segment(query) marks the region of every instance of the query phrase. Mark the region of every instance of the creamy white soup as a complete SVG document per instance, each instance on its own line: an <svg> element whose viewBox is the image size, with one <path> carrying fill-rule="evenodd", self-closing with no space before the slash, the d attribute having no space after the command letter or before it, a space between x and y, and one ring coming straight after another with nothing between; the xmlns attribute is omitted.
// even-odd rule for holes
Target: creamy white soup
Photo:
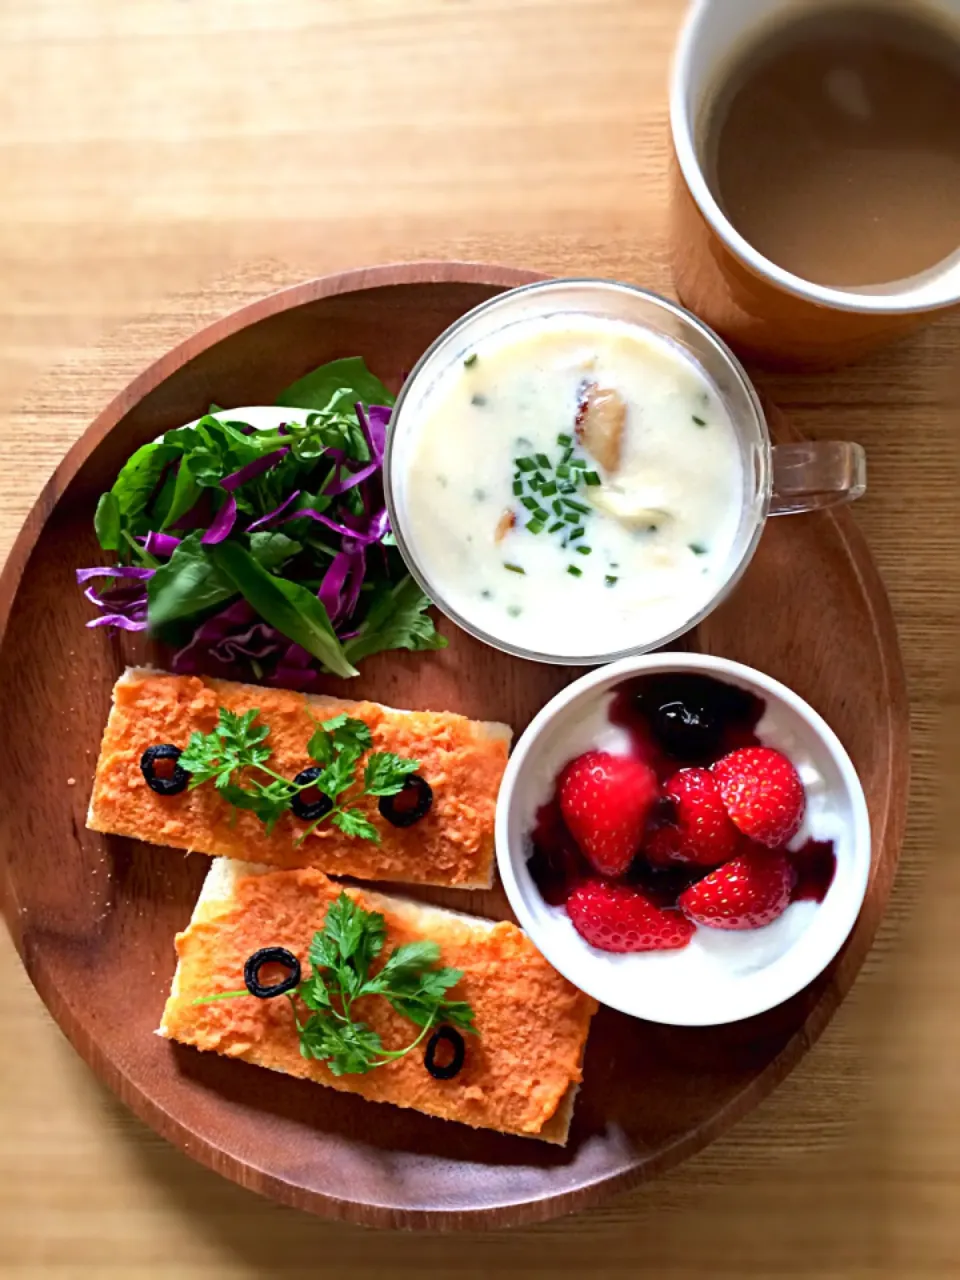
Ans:
<svg viewBox="0 0 960 1280"><path fill-rule="evenodd" d="M471 625L517 647L555 656L593 656L649 645L679 629L704 607L726 577L743 505L743 464L734 428L717 392L697 363L669 341L644 329L585 315L569 314L515 323L484 340L441 374L413 415L396 489L405 538L420 567L449 607Z"/></svg>

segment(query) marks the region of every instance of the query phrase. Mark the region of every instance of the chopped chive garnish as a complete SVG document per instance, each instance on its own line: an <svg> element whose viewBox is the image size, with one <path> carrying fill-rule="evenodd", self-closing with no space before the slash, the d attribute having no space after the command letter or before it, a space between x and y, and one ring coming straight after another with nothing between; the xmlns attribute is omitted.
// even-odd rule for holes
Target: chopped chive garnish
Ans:
<svg viewBox="0 0 960 1280"><path fill-rule="evenodd" d="M618 569L620 565L616 562L610 562L610 567L614 569Z"/></svg>
<svg viewBox="0 0 960 1280"><path fill-rule="evenodd" d="M556 522L549 527L548 533L552 534L557 532L565 527L563 520Z"/></svg>
<svg viewBox="0 0 960 1280"><path fill-rule="evenodd" d="M523 496L521 500L522 505L531 511L537 511L539 507L539 503L535 498L528 496Z"/></svg>
<svg viewBox="0 0 960 1280"><path fill-rule="evenodd" d="M592 553L592 549L589 545L581 544L575 548L576 552L582 555L589 555Z"/></svg>
<svg viewBox="0 0 960 1280"><path fill-rule="evenodd" d="M557 493L557 487L555 482L551 480L545 483L541 488L541 492L544 497L551 497Z"/></svg>
<svg viewBox="0 0 960 1280"><path fill-rule="evenodd" d="M513 482L513 494L516 496L520 496L523 492L523 482L519 479L515 479Z"/></svg>
<svg viewBox="0 0 960 1280"><path fill-rule="evenodd" d="M599 475L594 471L590 470L585 473L583 478L587 486L599 486L601 482Z"/></svg>
<svg viewBox="0 0 960 1280"><path fill-rule="evenodd" d="M566 497L562 499L564 505L570 509L585 514L589 514L592 509L588 506Z"/></svg>
<svg viewBox="0 0 960 1280"><path fill-rule="evenodd" d="M567 565L567 573L571 575L571 576L580 577L582 576L582 570L574 565Z"/></svg>
<svg viewBox="0 0 960 1280"><path fill-rule="evenodd" d="M532 472L536 470L536 463L532 458L526 457L515 459L515 465L519 472Z"/></svg>
<svg viewBox="0 0 960 1280"><path fill-rule="evenodd" d="M560 499L555 499L551 505L555 515L559 516L563 516L563 507Z"/></svg>
<svg viewBox="0 0 960 1280"><path fill-rule="evenodd" d="M560 433L557 437L557 444L564 448L572 445L572 438L569 434Z"/></svg>
<svg viewBox="0 0 960 1280"><path fill-rule="evenodd" d="M473 493L474 500L478 502L483 502L487 499L487 494L485 490L481 488L476 488Z"/></svg>
<svg viewBox="0 0 960 1280"><path fill-rule="evenodd" d="M585 470L588 464L583 458L572 458L570 462L571 467L581 470Z"/></svg>
<svg viewBox="0 0 960 1280"><path fill-rule="evenodd" d="M569 495L577 493L577 485L569 483L560 486L559 491L561 495Z"/></svg>
<svg viewBox="0 0 960 1280"><path fill-rule="evenodd" d="M524 575L525 573L525 569L518 565L512 563L504 562L504 568L509 571L517 574Z"/></svg>
<svg viewBox="0 0 960 1280"><path fill-rule="evenodd" d="M545 522L538 517L534 517L525 526L527 530L533 534L537 534L541 533L545 526Z"/></svg>
<svg viewBox="0 0 960 1280"><path fill-rule="evenodd" d="M521 449L532 447L532 443L528 438L521 436L516 439L516 448Z"/></svg>
<svg viewBox="0 0 960 1280"><path fill-rule="evenodd" d="M568 536L570 541L574 541L580 537L584 536L585 530L583 526L579 526L570 532Z"/></svg>
<svg viewBox="0 0 960 1280"><path fill-rule="evenodd" d="M492 592L488 589L483 589L480 594L481 594L481 598L488 600L492 598Z"/></svg>
<svg viewBox="0 0 960 1280"><path fill-rule="evenodd" d="M478 407L482 407L486 405L488 401L486 396L478 393L471 396L471 405Z"/></svg>
<svg viewBox="0 0 960 1280"><path fill-rule="evenodd" d="M507 610L508 615L513 618L519 617L522 611L520 606L514 605L510 605Z"/></svg>
<svg viewBox="0 0 960 1280"><path fill-rule="evenodd" d="M550 513L545 510L541 507L538 507L536 513L537 518L541 520L545 525L550 519Z"/></svg>
<svg viewBox="0 0 960 1280"><path fill-rule="evenodd" d="M546 470L551 470L551 464L548 456L542 453L538 453L536 456L536 461L538 466Z"/></svg>
<svg viewBox="0 0 960 1280"><path fill-rule="evenodd" d="M573 457L574 451L573 447L569 447L565 450L561 460L562 464L569 464Z"/></svg>
<svg viewBox="0 0 960 1280"><path fill-rule="evenodd" d="M580 517L579 513L570 512L566 512L563 516L564 521L569 524L578 525Z"/></svg>
<svg viewBox="0 0 960 1280"><path fill-rule="evenodd" d="M542 485L542 477L539 476L539 473L533 473L532 475L528 474L526 478L529 486L532 491L539 491Z"/></svg>
<svg viewBox="0 0 960 1280"><path fill-rule="evenodd" d="M568 479L571 474L570 466L564 463L562 463L556 467L556 475L561 479Z"/></svg>
<svg viewBox="0 0 960 1280"><path fill-rule="evenodd" d="M706 421L702 418L697 415L692 415L692 419L695 424L699 427L706 427L707 425Z"/></svg>
<svg viewBox="0 0 960 1280"><path fill-rule="evenodd" d="M618 577L611 575L605 575L605 585L608 587L613 587L618 581Z"/></svg>
<svg viewBox="0 0 960 1280"><path fill-rule="evenodd" d="M699 556L707 554L707 548L701 544L697 543L689 543L689 548L695 555Z"/></svg>
<svg viewBox="0 0 960 1280"><path fill-rule="evenodd" d="M469 368L475 365L478 360L478 354L474 351L463 360L464 367Z"/></svg>

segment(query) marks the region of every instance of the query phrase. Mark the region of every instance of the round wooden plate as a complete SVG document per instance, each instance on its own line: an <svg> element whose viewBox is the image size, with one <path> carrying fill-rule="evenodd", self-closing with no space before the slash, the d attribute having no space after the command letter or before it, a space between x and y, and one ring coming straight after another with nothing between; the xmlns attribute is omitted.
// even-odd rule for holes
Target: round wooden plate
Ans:
<svg viewBox="0 0 960 1280"><path fill-rule="evenodd" d="M90 611L75 583L74 569L101 561L90 520L98 497L136 446L218 404L270 403L282 387L326 359L358 353L394 386L432 339L464 311L505 288L537 278L529 272L450 263L378 268L310 282L251 305L196 335L145 372L102 413L58 469L31 514L0 580L0 747L3 908L16 945L36 988L73 1044L110 1088L155 1130L216 1171L289 1205L367 1224L448 1229L533 1222L590 1204L603 1194L659 1173L704 1146L760 1100L802 1057L841 1001L868 950L889 893L904 826L907 789L907 698L895 630L883 585L848 511L771 521L742 586L687 643L757 666L796 689L830 721L852 755L867 793L875 841L872 877L860 922L836 962L812 987L765 1016L720 1029L670 1029L601 1010L592 1029L570 1142L566 1149L462 1128L170 1044L154 1035L174 967L173 936L189 919L208 861L86 831L84 824L92 773L114 682L130 654L126 639L83 628ZM446 709L523 728L538 708L578 672L514 660L443 624L451 646L440 655L385 654L368 661L349 692L404 707ZM468 895L437 892L434 899L496 917L508 913L500 890Z"/></svg>

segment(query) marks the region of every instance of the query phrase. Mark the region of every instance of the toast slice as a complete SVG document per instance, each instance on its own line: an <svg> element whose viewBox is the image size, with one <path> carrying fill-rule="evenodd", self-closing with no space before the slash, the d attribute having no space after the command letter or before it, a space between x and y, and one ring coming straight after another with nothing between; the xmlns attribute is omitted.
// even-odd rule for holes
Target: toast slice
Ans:
<svg viewBox="0 0 960 1280"><path fill-rule="evenodd" d="M117 682L96 771L87 820L88 828L167 846L286 868L315 866L328 873L362 878L483 889L493 883L495 800L507 759L511 731L506 725L476 722L452 713L395 711L373 702L355 702L191 676L176 676L149 669L131 668ZM271 731L267 743L273 751L270 768L290 779L312 763L305 750L316 723L344 712L369 724L375 751L390 751L416 759L433 792L433 806L422 819L406 829L392 826L380 816L375 799L364 799L357 804L379 830L380 844L346 835L327 822L297 845L308 824L287 812L269 835L254 814L233 808L210 784L172 796L159 796L146 785L139 764L147 746L167 743L184 748L194 730L212 731L221 706L239 713L256 708Z"/></svg>
<svg viewBox="0 0 960 1280"><path fill-rule="evenodd" d="M164 1037L355 1094L472 1126L564 1144L567 1139L594 1002L555 971L518 927L348 886L345 891L364 909L383 913L387 934L385 953L404 943L430 938L441 946L441 963L464 971L453 995L472 1004L478 1036L467 1036L465 1065L454 1079L436 1080L424 1067L423 1048L365 1074L334 1076L324 1063L302 1058L291 1009L284 998L263 1000L248 996L196 1005L196 998L243 987L243 965L252 953L265 946L281 945L299 957L306 973L308 946L342 888L314 869L276 871L227 859L214 859L188 928L175 939L179 961L158 1033ZM379 1032L387 1049L408 1045L416 1028L379 997L365 997L360 1017Z"/></svg>

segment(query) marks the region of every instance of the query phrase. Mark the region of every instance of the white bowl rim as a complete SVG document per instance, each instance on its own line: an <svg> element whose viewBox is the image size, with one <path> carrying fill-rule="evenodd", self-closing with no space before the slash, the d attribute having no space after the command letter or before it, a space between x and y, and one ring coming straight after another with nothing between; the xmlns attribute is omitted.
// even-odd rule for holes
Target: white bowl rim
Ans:
<svg viewBox="0 0 960 1280"><path fill-rule="evenodd" d="M866 799L856 770L841 741L819 713L789 687L751 666L708 654L660 651L652 654L638 655L595 669L567 686L544 705L518 739L505 771L498 798L495 826L497 864L504 889L520 924L544 956L564 977L601 1003L632 1016L644 1016L623 1007L588 981L584 982L574 959L579 951L546 943L516 876L515 859L524 859L523 850L511 851L509 837L509 818L516 785L525 763L542 731L558 715L575 702L586 701L600 689L636 675L660 672L689 671L730 678L788 706L809 725L837 767L853 813L853 860L856 882L834 927L805 965L797 964L775 999L760 1002L729 1017L720 1012L716 1017L685 1016L682 1010L668 1020L661 1016L645 1018L665 1025L692 1026L725 1025L753 1017L779 1006L813 982L836 957L853 929L865 899L872 863L871 831Z"/></svg>

